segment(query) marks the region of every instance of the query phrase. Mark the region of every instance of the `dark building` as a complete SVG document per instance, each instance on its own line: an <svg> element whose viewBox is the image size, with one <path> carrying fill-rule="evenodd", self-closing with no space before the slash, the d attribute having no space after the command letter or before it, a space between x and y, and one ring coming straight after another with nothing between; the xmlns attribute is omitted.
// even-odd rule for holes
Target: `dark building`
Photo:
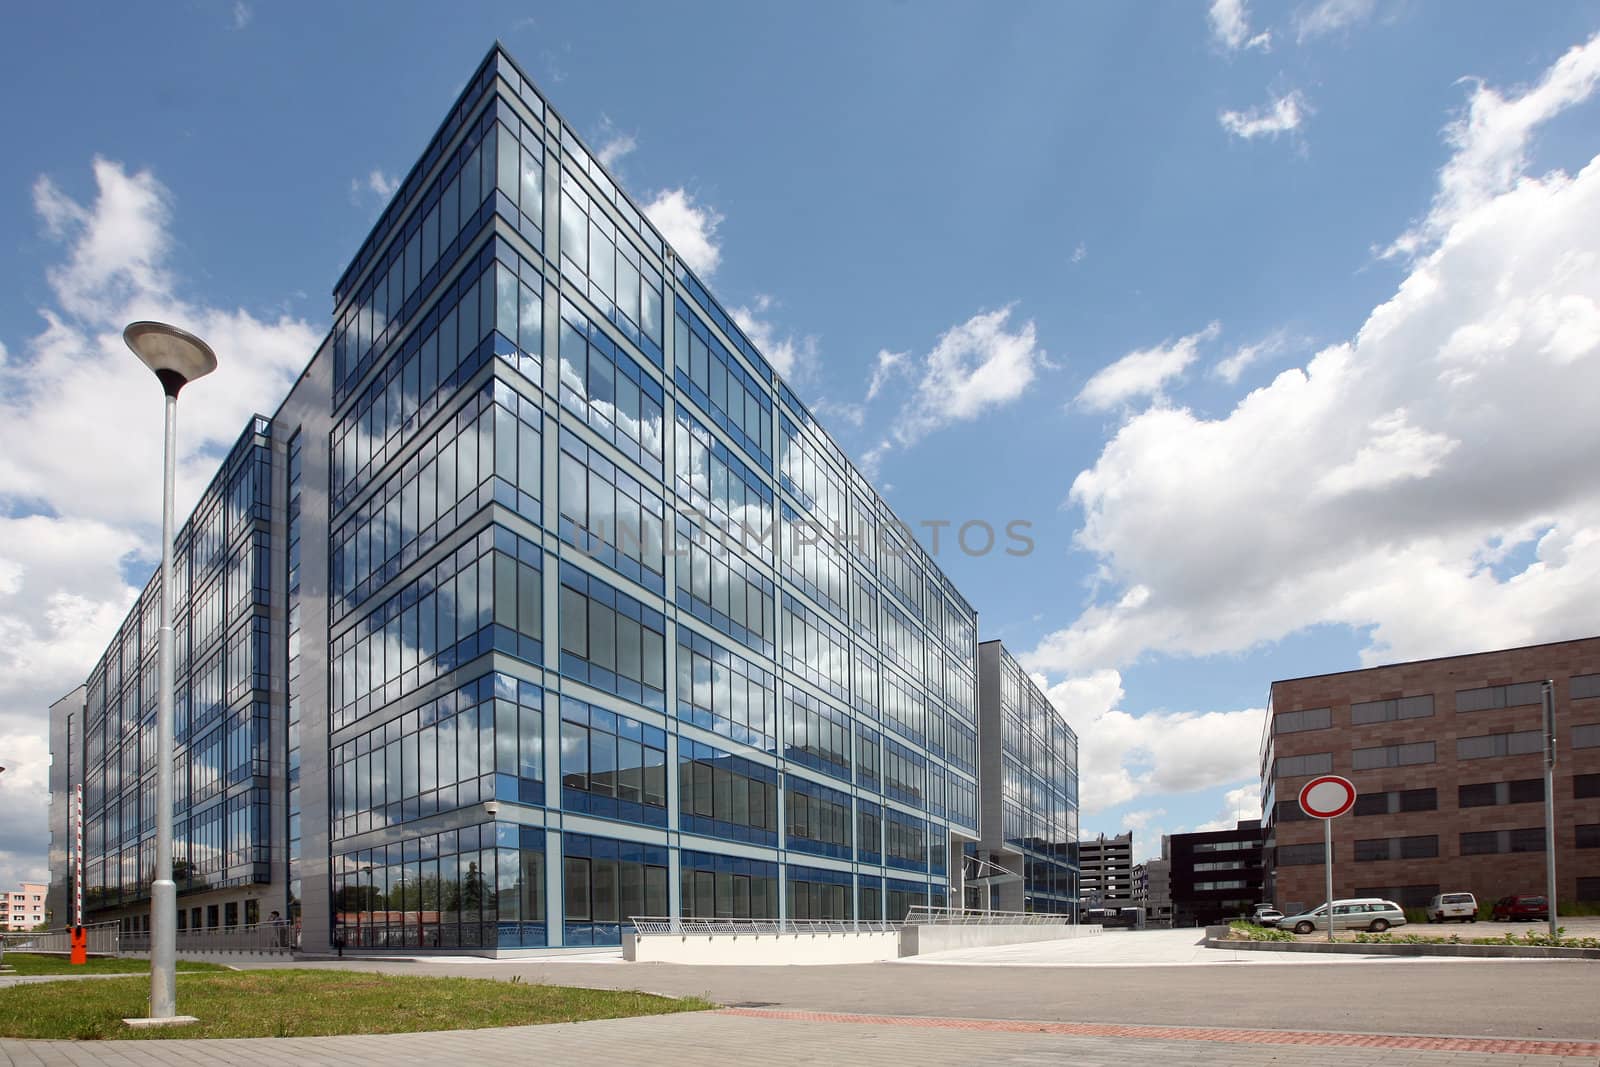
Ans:
<svg viewBox="0 0 1600 1067"><path fill-rule="evenodd" d="M1262 901L1263 863L1263 832L1260 820L1241 820L1232 829L1172 835L1164 843L1164 853L1170 858L1170 890L1174 926L1202 926L1249 914L1254 904Z"/></svg>
<svg viewBox="0 0 1600 1067"><path fill-rule="evenodd" d="M1261 778L1268 864L1267 897L1285 910L1325 899L1322 825L1300 812L1297 793L1311 777L1332 772L1351 779L1359 795L1353 811L1333 821L1334 896L1379 896L1418 908L1439 892L1471 891L1481 904L1509 894L1542 894L1546 889L1543 681L1554 682L1557 757L1554 791L1559 902L1600 902L1600 637L1348 671L1272 683L1261 753Z"/></svg>

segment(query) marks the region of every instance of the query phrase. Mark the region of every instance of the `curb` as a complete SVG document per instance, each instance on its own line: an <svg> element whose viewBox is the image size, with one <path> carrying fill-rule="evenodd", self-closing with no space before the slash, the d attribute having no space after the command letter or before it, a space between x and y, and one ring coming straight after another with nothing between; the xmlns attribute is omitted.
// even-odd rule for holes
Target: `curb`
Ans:
<svg viewBox="0 0 1600 1067"><path fill-rule="evenodd" d="M1528 945L1486 945L1439 943L1335 943L1252 941L1231 940L1213 936L1209 930L1203 944L1209 948L1233 950L1408 957L1453 957L1600 960L1600 949L1551 947Z"/></svg>

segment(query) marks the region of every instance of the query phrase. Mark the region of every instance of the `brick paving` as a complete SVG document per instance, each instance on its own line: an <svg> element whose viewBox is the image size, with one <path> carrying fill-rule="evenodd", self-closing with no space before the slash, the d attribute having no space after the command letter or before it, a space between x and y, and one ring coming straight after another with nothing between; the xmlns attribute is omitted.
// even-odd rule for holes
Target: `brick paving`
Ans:
<svg viewBox="0 0 1600 1067"><path fill-rule="evenodd" d="M827 1023L913 1027L963 1031L1034 1033L1092 1037L1109 1037L1212 1042L1235 1045L1278 1045L1508 1054L1514 1055L1600 1058L1600 1042L1373 1034L1136 1025L1033 1022L1024 1021L890 1016L841 1013L771 1011L762 1009L729 1008L722 1013L744 1017Z"/></svg>
<svg viewBox="0 0 1600 1067"><path fill-rule="evenodd" d="M149 1039L84 1043L0 1040L0 1067L168 1067L175 1064L224 1064L236 1067L311 1067L389 1062L426 1065L526 1062L540 1060L657 1066L717 1059L772 1064L860 1064L869 1067L900 1067L907 1062L1028 1064L1070 1063L1085 1067L1121 1067L1208 1062L1260 1067L1293 1063L1297 1067L1552 1067L1600 1064L1600 1050L1595 1043L1463 1039L955 1019L734 1010L569 1024L416 1034L313 1038L206 1040Z"/></svg>

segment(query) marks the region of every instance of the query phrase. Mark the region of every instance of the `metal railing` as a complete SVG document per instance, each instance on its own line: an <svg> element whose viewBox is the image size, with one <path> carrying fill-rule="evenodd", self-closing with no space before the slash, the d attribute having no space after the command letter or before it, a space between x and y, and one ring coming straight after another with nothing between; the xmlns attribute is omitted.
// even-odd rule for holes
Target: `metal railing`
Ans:
<svg viewBox="0 0 1600 1067"><path fill-rule="evenodd" d="M0 935L6 952L70 955L71 949L71 928L31 932L7 932ZM119 954L120 924L115 921L84 926L88 955L115 956Z"/></svg>
<svg viewBox="0 0 1600 1067"><path fill-rule="evenodd" d="M179 955L217 953L288 954L294 947L292 940L295 933L287 920L253 924L176 931L176 950ZM124 954L147 954L150 950L150 934L143 932L122 934L120 951Z"/></svg>
<svg viewBox="0 0 1600 1067"><path fill-rule="evenodd" d="M630 920L639 936L743 936L789 934L841 934L897 931L902 924L880 920L790 920L768 919L715 919L648 917L632 917Z"/></svg>
<svg viewBox="0 0 1600 1067"><path fill-rule="evenodd" d="M958 925L967 926L990 925L1028 925L1033 926L1066 925L1071 917L1062 914L1023 912L1012 912L956 909L919 905L913 905L908 911L904 925Z"/></svg>

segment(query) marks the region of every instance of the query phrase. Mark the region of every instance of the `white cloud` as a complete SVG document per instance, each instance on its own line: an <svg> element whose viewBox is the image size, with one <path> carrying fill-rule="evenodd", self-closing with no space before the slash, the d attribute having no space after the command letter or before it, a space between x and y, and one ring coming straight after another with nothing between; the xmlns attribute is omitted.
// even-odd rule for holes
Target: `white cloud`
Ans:
<svg viewBox="0 0 1600 1067"><path fill-rule="evenodd" d="M694 196L681 188L660 190L643 210L686 264L703 278L709 278L715 271L720 261L720 245L716 232L724 220L722 215L710 206L697 203Z"/></svg>
<svg viewBox="0 0 1600 1067"><path fill-rule="evenodd" d="M1309 9L1298 12L1294 19L1299 42L1316 37L1334 33L1365 21L1375 12L1376 0L1321 0Z"/></svg>
<svg viewBox="0 0 1600 1067"><path fill-rule="evenodd" d="M1260 708L1235 711L1153 711L1135 716L1119 708L1124 695L1119 671L1107 668L1072 675L1051 686L1040 673L1032 676L1079 737L1080 800L1085 818L1148 795L1185 793L1235 783L1255 772L1264 713ZM1124 829L1132 823L1123 815Z"/></svg>
<svg viewBox="0 0 1600 1067"><path fill-rule="evenodd" d="M1480 82L1462 116L1445 127L1446 138L1455 151L1440 173L1439 187L1426 217L1385 249L1383 256L1410 255L1437 242L1452 226L1491 199L1509 190L1528 168L1527 149L1534 131L1544 122L1590 98L1600 78L1600 34L1582 45L1573 47L1550 68L1535 87L1510 99Z"/></svg>
<svg viewBox="0 0 1600 1067"><path fill-rule="evenodd" d="M878 352L866 395L866 402L874 400L893 377L905 371L908 365L908 352L894 352L884 349Z"/></svg>
<svg viewBox="0 0 1600 1067"><path fill-rule="evenodd" d="M322 331L289 316L261 320L247 310L217 306L185 296L171 268L173 197L149 172L130 173L118 162L94 160L94 201L80 204L43 177L34 186L34 203L46 233L60 247L60 261L47 271L51 301L38 309L45 324L39 335L11 347L7 368L20 370L0 383L0 685L0 762L10 768L0 779L8 814L0 834L0 885L42 872L46 842L44 776L48 704L81 682L136 596L123 580L121 566L128 559L152 563L158 547L161 465L161 391L120 339L125 322L148 318L174 322L205 336L219 354L219 371L186 390L179 420L178 511L187 513L214 472L219 453L236 439L252 410L271 410L315 350Z"/></svg>
<svg viewBox="0 0 1600 1067"><path fill-rule="evenodd" d="M859 464L861 471L870 481L877 482L884 458L893 448L893 443L887 439L883 439L860 457ZM883 491L887 492L889 487L884 485Z"/></svg>
<svg viewBox="0 0 1600 1067"><path fill-rule="evenodd" d="M601 138L596 155L602 165L609 170L613 168L620 160L635 150L637 146L636 135L616 129L610 117L602 114L601 125Z"/></svg>
<svg viewBox="0 0 1600 1067"><path fill-rule="evenodd" d="M1219 361L1213 369L1217 376L1230 384L1235 384L1247 368L1284 351L1290 343L1287 333L1279 329L1256 343L1238 347L1233 354Z"/></svg>
<svg viewBox="0 0 1600 1067"><path fill-rule="evenodd" d="M1365 635L1365 663L1512 646L1594 633L1593 590L1600 586L1600 432L1587 398L1600 395L1600 260L1592 236L1600 231L1600 156L1576 174L1504 174L1502 152L1480 153L1467 138L1441 173L1441 185L1500 190L1462 201L1437 236L1416 247L1408 275L1347 342L1331 345L1215 418L1161 406L1129 418L1071 489L1070 500L1084 511L1077 543L1098 557L1105 595L1041 644L1029 661L1034 667L1079 672L1127 663L1151 648L1183 656L1238 651L1317 625L1351 626ZM1474 111L1484 95L1525 118L1530 128L1497 139L1524 145L1532 127L1561 109L1523 104L1479 85L1474 92ZM1579 60L1569 53L1530 94L1542 94ZM1490 568L1513 554L1532 559L1507 577Z"/></svg>
<svg viewBox="0 0 1600 1067"><path fill-rule="evenodd" d="M810 334L797 339L793 334L783 333L765 316L778 305L769 295L758 294L752 305L732 308L731 313L736 322L779 374L792 386L807 379L815 372L819 355L817 338Z"/></svg>
<svg viewBox="0 0 1600 1067"><path fill-rule="evenodd" d="M1291 133L1300 127L1309 113L1307 102L1300 90L1293 90L1281 96L1273 96L1267 105L1255 107L1246 111L1226 110L1219 113L1218 120L1223 129L1231 135L1249 140L1261 137L1277 138L1280 134Z"/></svg>
<svg viewBox="0 0 1600 1067"><path fill-rule="evenodd" d="M1230 52L1245 49L1258 49L1270 52L1271 36L1269 30L1253 35L1250 30L1248 10L1244 0L1213 0L1208 12L1208 19L1214 40Z"/></svg>
<svg viewBox="0 0 1600 1067"><path fill-rule="evenodd" d="M1261 815L1259 779L1229 790L1224 794L1218 813L1211 819L1196 826L1192 832L1204 832L1234 829L1239 821L1259 819Z"/></svg>
<svg viewBox="0 0 1600 1067"><path fill-rule="evenodd" d="M1219 323L1212 322L1202 330L1174 341L1168 340L1152 348L1132 351L1096 372L1079 392L1076 403L1090 410L1103 411L1121 406L1138 397L1152 396L1160 399L1162 387L1169 381L1181 375L1197 358L1200 345L1217 337L1221 328Z"/></svg>
<svg viewBox="0 0 1600 1067"><path fill-rule="evenodd" d="M387 203L399 188L400 180L387 174L380 169L374 167L365 178L352 178L350 182L350 198L352 203L360 204L364 196L370 194L381 203Z"/></svg>
<svg viewBox="0 0 1600 1067"><path fill-rule="evenodd" d="M231 11L235 30L242 30L249 25L253 17L253 9L243 0L235 0Z"/></svg>
<svg viewBox="0 0 1600 1067"><path fill-rule="evenodd" d="M865 423L865 408L863 404L843 401L834 401L823 397L810 405L812 413L826 420L835 420L859 428Z"/></svg>
<svg viewBox="0 0 1600 1067"><path fill-rule="evenodd" d="M1080 241L1075 247L1071 256L1071 261L1074 265L1080 263L1086 259L1088 255L1088 250L1085 242Z"/></svg>
<svg viewBox="0 0 1600 1067"><path fill-rule="evenodd" d="M1014 304L989 312L982 312L944 332L922 362L917 389L898 418L892 435L900 445L907 446L945 425L970 420L1019 398L1036 376L1039 369L1047 365L1045 352L1038 346L1035 325L1031 319L1015 330L1007 329Z"/></svg>

